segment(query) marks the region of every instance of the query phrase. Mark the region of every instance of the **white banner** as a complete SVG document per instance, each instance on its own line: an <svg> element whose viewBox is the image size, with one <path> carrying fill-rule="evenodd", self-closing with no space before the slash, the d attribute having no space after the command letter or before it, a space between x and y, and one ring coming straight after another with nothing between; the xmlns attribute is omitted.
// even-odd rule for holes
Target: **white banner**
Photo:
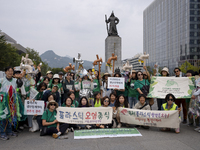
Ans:
<svg viewBox="0 0 200 150"><path fill-rule="evenodd" d="M42 115L44 111L44 101L36 100L35 101L29 100L25 100L24 105L24 114L27 115L33 115L37 114L38 115Z"/></svg>
<svg viewBox="0 0 200 150"><path fill-rule="evenodd" d="M171 93L177 98L191 98L193 89L195 88L194 86L194 82L195 78L193 77L157 77L152 77L148 96L146 97L153 98L160 98L164 99L167 94Z"/></svg>
<svg viewBox="0 0 200 150"><path fill-rule="evenodd" d="M125 78L119 77L121 78L115 77L108 77L108 89L124 89L125 85L124 86Z"/></svg>
<svg viewBox="0 0 200 150"><path fill-rule="evenodd" d="M178 110L170 111L160 111L144 110L134 109L120 108L120 121L124 123L139 125L149 126L158 127L175 128L179 128L179 114Z"/></svg>
<svg viewBox="0 0 200 150"><path fill-rule="evenodd" d="M35 98L39 92L35 89L32 87L30 87L30 95L29 99L31 100L35 99Z"/></svg>
<svg viewBox="0 0 200 150"><path fill-rule="evenodd" d="M112 117L113 111L112 107L98 107L94 108L94 107L83 108L79 108L63 107L58 107L57 110L57 115L56 119L60 122L62 122L72 124L110 124L112 120Z"/></svg>

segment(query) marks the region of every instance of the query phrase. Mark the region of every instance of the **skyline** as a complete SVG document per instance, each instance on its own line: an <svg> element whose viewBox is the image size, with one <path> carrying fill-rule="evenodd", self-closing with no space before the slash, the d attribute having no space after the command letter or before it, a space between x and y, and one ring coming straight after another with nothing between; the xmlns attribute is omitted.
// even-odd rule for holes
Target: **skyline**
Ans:
<svg viewBox="0 0 200 150"><path fill-rule="evenodd" d="M19 1L14 1L11 3L8 1L1 1L1 7L0 12L1 16L0 25L1 23L0 30L1 30L16 40L22 46L31 48L39 52L40 55L48 50L53 50L58 56L65 56L76 57L79 52L81 53L83 59L93 61L96 57L97 53L105 62L105 41L107 34L105 19L105 13L108 18L113 10L116 17L118 17L120 21L117 27L119 35L122 39L122 59L130 58L134 56L134 55L143 51L143 12L154 0L146 0L141 2L128 0L126 1L97 1L87 0L83 2L79 0L73 2L61 0L55 2L46 0L42 1L29 1L21 0Z"/></svg>

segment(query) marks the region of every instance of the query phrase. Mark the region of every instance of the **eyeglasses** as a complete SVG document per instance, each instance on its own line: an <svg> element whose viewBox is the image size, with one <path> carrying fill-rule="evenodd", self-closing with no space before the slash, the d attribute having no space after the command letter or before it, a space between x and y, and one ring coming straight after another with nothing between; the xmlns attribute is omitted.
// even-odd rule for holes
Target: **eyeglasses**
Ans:
<svg viewBox="0 0 200 150"><path fill-rule="evenodd" d="M109 102L109 100L105 100L104 102Z"/></svg>
<svg viewBox="0 0 200 150"><path fill-rule="evenodd" d="M56 104L50 104L50 106L56 106Z"/></svg>
<svg viewBox="0 0 200 150"><path fill-rule="evenodd" d="M173 101L173 99L169 99L166 101Z"/></svg>

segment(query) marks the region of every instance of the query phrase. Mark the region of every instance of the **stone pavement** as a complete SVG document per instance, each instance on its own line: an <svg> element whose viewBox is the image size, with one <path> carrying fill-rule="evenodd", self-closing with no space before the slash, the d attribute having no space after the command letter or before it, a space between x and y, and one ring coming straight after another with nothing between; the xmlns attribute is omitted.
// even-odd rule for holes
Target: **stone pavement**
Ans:
<svg viewBox="0 0 200 150"><path fill-rule="evenodd" d="M25 131L21 132L18 137L14 138L10 138L10 140L6 141L0 140L0 150L37 150L35 149L44 150L200 150L200 133L194 131L194 127L190 127L186 125L181 124L180 133L178 134L175 133L174 130L169 132L163 132L158 128L152 127L149 129L138 128L138 131L143 135L140 137L118 137L112 138L92 139L88 139L74 140L74 134L71 132L68 133L68 139L54 139L50 136L46 136L42 137L39 136L39 132L32 133L25 129ZM153 109L157 109L156 106L156 101L153 108Z"/></svg>

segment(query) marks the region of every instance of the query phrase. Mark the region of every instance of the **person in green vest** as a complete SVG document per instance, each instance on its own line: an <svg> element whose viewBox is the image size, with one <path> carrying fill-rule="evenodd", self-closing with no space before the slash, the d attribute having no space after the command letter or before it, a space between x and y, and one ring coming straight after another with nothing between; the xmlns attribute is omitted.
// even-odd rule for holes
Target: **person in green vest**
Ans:
<svg viewBox="0 0 200 150"><path fill-rule="evenodd" d="M50 87L52 83L53 73L52 71L47 71L46 76L50 79L49 83L48 88L52 88Z"/></svg>
<svg viewBox="0 0 200 150"><path fill-rule="evenodd" d="M137 97L137 91L134 87L134 85L136 81L136 71L134 70L131 71L133 72L129 75L129 79L127 81L128 95L128 101L131 109L132 107L133 109L133 104L135 107L135 105L138 101L136 97Z"/></svg>
<svg viewBox="0 0 200 150"><path fill-rule="evenodd" d="M174 95L170 93L168 94L167 94L165 98L166 102L167 103L162 104L161 110L168 111L178 110L180 114L181 108L177 108L179 107L175 104L175 100L176 100ZM175 133L180 133L180 128L176 128L175 131ZM168 130L168 131L171 129L167 128L169 129L166 128L162 128L164 129L161 129L161 131L165 131ZM177 119L179 119L178 117Z"/></svg>
<svg viewBox="0 0 200 150"><path fill-rule="evenodd" d="M75 95L74 92L69 92L68 94L68 98L69 96L72 100L73 101L72 104L73 107L78 107L79 106L79 102L75 99Z"/></svg>

